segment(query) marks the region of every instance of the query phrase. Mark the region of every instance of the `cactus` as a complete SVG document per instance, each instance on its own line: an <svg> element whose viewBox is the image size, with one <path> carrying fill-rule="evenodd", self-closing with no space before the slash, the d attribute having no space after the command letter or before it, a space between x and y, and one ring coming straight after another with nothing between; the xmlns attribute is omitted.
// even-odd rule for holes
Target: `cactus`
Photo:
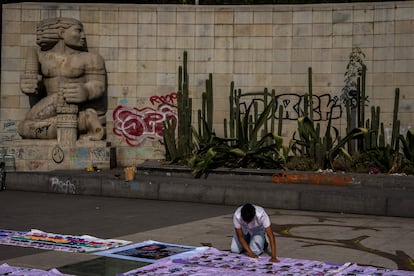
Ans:
<svg viewBox="0 0 414 276"><path fill-rule="evenodd" d="M378 105L375 110L374 108L371 110L376 111L373 113L375 113L372 118L372 127L371 127L373 130L375 135L374 138L374 144L371 145L371 147L378 147L379 143L380 144L379 140L380 134L380 108Z"/></svg>
<svg viewBox="0 0 414 276"><path fill-rule="evenodd" d="M381 121L381 128L380 126L381 131L379 137L379 147L384 148L386 146L385 143L385 134L384 125Z"/></svg>
<svg viewBox="0 0 414 276"><path fill-rule="evenodd" d="M312 67L309 67L308 70L308 83L309 101L309 116L312 121L313 119L313 102L312 81Z"/></svg>
<svg viewBox="0 0 414 276"><path fill-rule="evenodd" d="M346 76L350 78L358 77L356 81L349 79L348 88L355 87L356 93L352 95L356 101L356 118L352 118L351 109L354 104L349 96L345 98L346 116L346 137L340 140L338 129L332 126L332 106L325 133L321 135L321 125L313 121L313 107L312 68L308 67L308 93L304 95L303 107L300 111L303 116L298 119L298 128L299 138L295 139L295 133L287 148L282 146L282 123L284 110L282 105L278 106L274 88L270 94L266 87L263 92L263 100L264 110L260 112L257 98L247 104L241 101L242 94L240 89L236 90L233 81L230 85L229 104L229 119L224 119L224 138L217 137L213 130L213 114L214 109L213 90L213 81L211 72L205 83L206 90L202 95L202 102L201 109L197 111L198 118L198 129L193 129L191 124L192 100L188 94L187 52L184 52L183 65L179 67L178 96L177 110L178 122L171 120L164 122L164 142L166 149L166 159L173 160L182 160L193 154L188 164L197 176L217 166L236 167L242 167L251 166L271 168L281 166L280 162L286 161L291 149L295 154L298 152L313 164L322 169L332 166L333 160L338 153L342 152L345 156L350 158L355 151L353 139L357 139L359 155L364 154L372 159L373 164L386 164L385 158L391 159L391 154L398 153L400 141L403 145L404 153L411 152L413 133L407 134L408 138L399 135L400 123L398 119L399 95L399 88L395 92L395 97L392 129L391 146L385 144L384 125L380 120L380 107L370 107L371 115L369 119L365 119L366 93L366 74L367 68L360 57L364 55L354 49L350 57L355 58L348 66ZM275 136L275 115L278 111L277 134ZM175 128L178 123L178 140L176 140ZM351 72L351 66L355 66L359 71ZM343 147L347 144L348 152ZM242 113L241 106L245 107Z"/></svg>
<svg viewBox="0 0 414 276"><path fill-rule="evenodd" d="M206 80L206 96L207 100L206 104L207 116L207 125L210 130L213 130L213 114L214 110L213 103L214 105L213 96L213 82L212 75L210 72L209 77L209 78L210 79Z"/></svg>
<svg viewBox="0 0 414 276"><path fill-rule="evenodd" d="M302 157L307 158L313 161L313 165L316 165L320 169L324 169L329 166L332 167L330 160L330 153L334 147L334 145L339 136L339 132L336 128L332 126L332 111L333 107L331 107L328 123L323 137L320 136L321 128L319 123L315 123L310 117L302 117L298 119L298 129L299 139L295 139L296 131L293 136L293 140L292 150L295 154L299 153ZM306 106L307 102L304 102L304 110L307 110ZM331 132L333 131L335 135L333 138Z"/></svg>
<svg viewBox="0 0 414 276"><path fill-rule="evenodd" d="M230 121L224 120L225 126L224 128L225 136L230 132L230 137L218 138L212 130L205 136L199 135L200 133L194 135L197 142L198 146L188 164L191 168L193 173L197 178L204 174L207 175L209 170L219 166L236 167L277 168L281 168L281 159L280 152L283 142L282 138L266 132L265 126L275 115L269 116L270 112L275 109L275 97L270 101L264 96L264 101L266 104L263 111L259 113L259 108L257 99L252 101L246 108L245 112L240 112L240 104L241 90L234 90L234 83L231 81L229 98L230 102ZM207 130L209 129L207 120L208 116L208 97L206 92L203 102L203 110L199 111L201 123ZM211 76L210 79L208 87L212 84ZM265 89L263 95L267 95L267 89ZM236 133L235 137L232 136Z"/></svg>
<svg viewBox="0 0 414 276"><path fill-rule="evenodd" d="M393 116L392 131L391 144L391 148L395 150L396 151L398 151L399 147L398 142L398 138L400 129L399 124L400 126L400 121L398 120L399 100L399 92L400 94L399 88L396 88L395 91L394 105Z"/></svg>
<svg viewBox="0 0 414 276"><path fill-rule="evenodd" d="M303 116L305 117L309 117L309 94L305 94L303 98L304 100L304 107Z"/></svg>
<svg viewBox="0 0 414 276"><path fill-rule="evenodd" d="M264 88L264 106L265 108L268 104L268 88ZM264 126L263 130L264 134L268 133L268 126L267 121L264 125ZM272 111L274 110L273 105L272 107ZM273 118L273 114L271 117ZM272 99L274 99L273 97ZM263 134L262 136L264 136Z"/></svg>
<svg viewBox="0 0 414 276"><path fill-rule="evenodd" d="M350 102L350 99L348 98L345 99L346 115L346 120L347 124L346 129L346 133L348 134L351 132L352 128L351 124L352 122ZM354 145L351 139L349 139L347 143L348 152L352 155L355 150L354 147Z"/></svg>
<svg viewBox="0 0 414 276"><path fill-rule="evenodd" d="M283 105L279 106L279 110L278 125L278 136L281 136L282 134L282 128L283 112L283 106L281 106Z"/></svg>
<svg viewBox="0 0 414 276"><path fill-rule="evenodd" d="M179 157L177 151L177 147L175 137L175 124L174 126L175 121L171 119L172 120L167 120L163 122L163 141L164 139L166 161L176 162L177 161Z"/></svg>
<svg viewBox="0 0 414 276"><path fill-rule="evenodd" d="M402 136L404 135L399 135L399 139L402 143L403 152L406 158L407 159L412 162L414 162L414 129L411 129L407 131L406 137Z"/></svg>
<svg viewBox="0 0 414 276"><path fill-rule="evenodd" d="M360 103L360 107L361 111L360 114L361 126L365 120L365 106L366 94L365 90L366 84L366 70L367 70L365 65L362 66L361 79L361 90Z"/></svg>
<svg viewBox="0 0 414 276"><path fill-rule="evenodd" d="M183 160L192 152L192 124L191 120L192 104L192 100L189 96L189 88L187 66L187 52L184 50L183 57L183 65L178 67L178 80L177 103L177 112L178 122L168 121L163 122L163 132L165 149L166 159L168 161L175 162ZM175 130L177 126L178 136L180 138L176 143L176 134Z"/></svg>
<svg viewBox="0 0 414 276"><path fill-rule="evenodd" d="M235 115L234 100L235 96L234 87L234 81L232 81L230 87L229 106L229 117L230 115L229 122L229 136L230 138L234 138L235 136L235 129L234 122L235 124L235 119L236 113Z"/></svg>
<svg viewBox="0 0 414 276"><path fill-rule="evenodd" d="M272 107L271 113L270 124L270 132L273 133L274 133L275 128L274 124L275 120L275 116L276 112L278 106L276 100L275 103ZM272 99L276 99L275 96L276 92L275 89L272 89L271 96ZM280 134L278 130L278 132L279 137L281 132L280 130Z"/></svg>
<svg viewBox="0 0 414 276"><path fill-rule="evenodd" d="M213 133L213 83L212 74L209 74L209 79L207 79L205 83L206 87L206 91L202 93L202 109L198 111L198 138L201 140L197 143L209 141L211 133ZM227 131L225 129L225 137Z"/></svg>

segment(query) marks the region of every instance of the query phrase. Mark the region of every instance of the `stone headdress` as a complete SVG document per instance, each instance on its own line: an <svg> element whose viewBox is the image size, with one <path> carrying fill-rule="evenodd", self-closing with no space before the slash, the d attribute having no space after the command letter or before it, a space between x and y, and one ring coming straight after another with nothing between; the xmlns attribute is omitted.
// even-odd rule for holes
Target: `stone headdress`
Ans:
<svg viewBox="0 0 414 276"><path fill-rule="evenodd" d="M60 34L61 31L69 28L74 25L78 25L83 28L82 22L72 18L58 17L55 18L49 18L42 21L38 24L36 30L37 38L36 43L40 46L41 50L45 51L51 49L61 39ZM87 47L86 47L82 51L87 51Z"/></svg>

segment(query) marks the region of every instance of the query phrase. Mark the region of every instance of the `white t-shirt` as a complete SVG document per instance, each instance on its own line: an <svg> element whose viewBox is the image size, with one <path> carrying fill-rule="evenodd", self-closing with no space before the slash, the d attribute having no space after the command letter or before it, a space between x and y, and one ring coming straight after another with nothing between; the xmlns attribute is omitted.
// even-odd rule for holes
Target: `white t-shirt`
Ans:
<svg viewBox="0 0 414 276"><path fill-rule="evenodd" d="M241 216L241 210L243 206L238 207L233 216L233 223L235 228L238 229L242 228L244 233L248 232L248 233L252 234L257 232L258 230L270 227L271 224L270 219L268 215L262 207L256 205L252 205L255 207L255 216L251 222L247 224L248 223L244 222Z"/></svg>

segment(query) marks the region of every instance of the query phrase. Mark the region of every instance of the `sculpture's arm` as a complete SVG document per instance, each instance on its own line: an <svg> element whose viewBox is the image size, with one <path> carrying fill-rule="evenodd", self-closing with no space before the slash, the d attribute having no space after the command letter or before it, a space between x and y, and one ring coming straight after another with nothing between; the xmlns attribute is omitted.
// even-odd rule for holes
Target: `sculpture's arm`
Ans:
<svg viewBox="0 0 414 276"><path fill-rule="evenodd" d="M39 84L42 79L42 76L38 74L34 73L25 73L20 76L20 88L23 93L27 95L36 95L40 92L38 90L39 88Z"/></svg>
<svg viewBox="0 0 414 276"><path fill-rule="evenodd" d="M22 92L28 95L36 95L40 92L38 91L39 87L39 83L42 81L42 77L39 73L39 66L38 55L35 47L27 49L27 55L26 60L25 69L24 73L20 77L20 87Z"/></svg>
<svg viewBox="0 0 414 276"><path fill-rule="evenodd" d="M94 55L89 62L85 71L86 82L85 85L88 92L88 100L91 100L99 98L103 96L106 88L106 71L104 61L102 57L98 55Z"/></svg>

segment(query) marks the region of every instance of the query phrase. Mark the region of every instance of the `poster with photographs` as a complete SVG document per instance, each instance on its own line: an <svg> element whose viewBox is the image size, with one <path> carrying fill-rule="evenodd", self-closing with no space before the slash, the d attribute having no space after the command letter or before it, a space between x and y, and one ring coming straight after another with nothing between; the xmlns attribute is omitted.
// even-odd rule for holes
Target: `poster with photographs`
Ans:
<svg viewBox="0 0 414 276"><path fill-rule="evenodd" d="M119 248L113 249L108 250L95 253L97 255L115 258L137 261L144 262L153 263L161 259L169 257L184 257L187 253L187 255L194 251L195 252L196 247L165 243L151 240L150 240L139 243L133 244Z"/></svg>
<svg viewBox="0 0 414 276"><path fill-rule="evenodd" d="M333 276L371 276L375 275L388 276L414 276L412 271L393 270L368 266L360 266L352 263L336 264L312 260L305 260L279 257L280 263L269 263L269 256L261 256L257 259L253 259L241 254L236 254L212 248L209 248L186 258L164 259L158 262L117 275L118 276L136 276L143 275L148 276L175 275L179 276L186 275L201 275L251 276L273 275L284 276L324 276L328 275Z"/></svg>

